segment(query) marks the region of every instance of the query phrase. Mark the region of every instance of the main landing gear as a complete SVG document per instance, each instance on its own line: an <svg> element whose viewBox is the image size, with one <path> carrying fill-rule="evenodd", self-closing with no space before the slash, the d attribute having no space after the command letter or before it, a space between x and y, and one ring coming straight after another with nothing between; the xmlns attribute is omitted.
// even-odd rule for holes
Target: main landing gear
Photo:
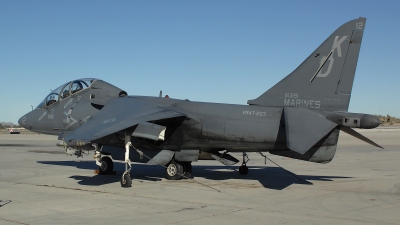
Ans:
<svg viewBox="0 0 400 225"><path fill-rule="evenodd" d="M248 156L244 151L243 154L243 160L242 164L239 168L239 173L242 175L247 175L248 173L248 168L246 164L249 160Z"/></svg>
<svg viewBox="0 0 400 225"><path fill-rule="evenodd" d="M183 178L186 179L190 178L192 175L192 167L191 162L183 162L173 159L165 167L164 164L159 164L164 166L166 170L166 178L170 180L179 180ZM143 154L143 152L137 149L132 145L130 141L129 135L126 139L125 150L125 170L121 178L120 182L122 187L132 187L132 180L130 176L130 172L132 167L129 155L131 146L139 153L141 157L145 156L150 159L149 157ZM94 145L95 149L95 157L96 163L100 168L94 172L97 174L117 174L113 169L114 167L113 162L111 157L107 155L102 156L101 151L97 151L97 145Z"/></svg>
<svg viewBox="0 0 400 225"><path fill-rule="evenodd" d="M166 166L166 179L171 180L179 180L182 178L186 179L191 177L192 171L192 166L190 162L180 162L173 160Z"/></svg>

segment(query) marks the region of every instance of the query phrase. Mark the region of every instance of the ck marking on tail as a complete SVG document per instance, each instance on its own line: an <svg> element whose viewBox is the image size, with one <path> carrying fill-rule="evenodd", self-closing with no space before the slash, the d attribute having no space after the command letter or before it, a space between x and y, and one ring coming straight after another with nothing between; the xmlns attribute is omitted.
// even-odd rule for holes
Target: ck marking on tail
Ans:
<svg viewBox="0 0 400 225"><path fill-rule="evenodd" d="M322 57L320 61L320 66L321 68L326 61L328 56L329 64L327 69L323 74L321 69L317 75L317 77L326 77L330 74L332 67L334 63L334 58L333 54L336 49L337 55L338 57L342 57L341 44L346 40L348 36L344 36L339 39L339 36L336 36L332 46L331 52L326 56Z"/></svg>

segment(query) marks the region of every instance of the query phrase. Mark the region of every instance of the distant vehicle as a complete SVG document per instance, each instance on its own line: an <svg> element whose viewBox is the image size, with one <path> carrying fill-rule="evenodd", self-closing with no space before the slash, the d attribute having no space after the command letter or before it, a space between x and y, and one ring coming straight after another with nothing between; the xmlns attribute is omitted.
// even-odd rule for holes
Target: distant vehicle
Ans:
<svg viewBox="0 0 400 225"><path fill-rule="evenodd" d="M19 129L11 128L10 130L9 128L9 133L12 134L20 134L20 130Z"/></svg>

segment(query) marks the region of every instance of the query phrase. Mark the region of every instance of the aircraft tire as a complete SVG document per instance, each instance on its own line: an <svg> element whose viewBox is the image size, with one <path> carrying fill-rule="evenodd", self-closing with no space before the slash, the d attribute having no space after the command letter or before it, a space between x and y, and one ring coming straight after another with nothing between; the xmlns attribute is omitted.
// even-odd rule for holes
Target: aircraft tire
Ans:
<svg viewBox="0 0 400 225"><path fill-rule="evenodd" d="M187 179L191 177L192 175L192 167L191 162L187 162L182 165L183 167L183 169L184 173L182 174L186 177L182 177L183 179Z"/></svg>
<svg viewBox="0 0 400 225"><path fill-rule="evenodd" d="M175 161L173 160L172 162L167 165L166 172L166 179L171 180L178 180L182 178L183 177L179 174L183 174L183 166Z"/></svg>
<svg viewBox="0 0 400 225"><path fill-rule="evenodd" d="M99 166L100 175L101 174L108 174L112 172L113 170L113 162L110 157L102 157L101 160L101 166Z"/></svg>
<svg viewBox="0 0 400 225"><path fill-rule="evenodd" d="M124 174L121 179L121 187L128 188L126 187L130 187L132 186L132 182L131 178L129 174Z"/></svg>
<svg viewBox="0 0 400 225"><path fill-rule="evenodd" d="M239 173L242 175L247 175L248 173L248 167L245 165L243 165L239 167Z"/></svg>

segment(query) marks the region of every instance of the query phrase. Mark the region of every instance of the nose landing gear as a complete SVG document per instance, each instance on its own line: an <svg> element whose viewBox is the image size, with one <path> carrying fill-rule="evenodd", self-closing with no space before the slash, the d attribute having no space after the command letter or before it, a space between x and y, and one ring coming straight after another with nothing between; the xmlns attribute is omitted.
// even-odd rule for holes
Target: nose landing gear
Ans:
<svg viewBox="0 0 400 225"><path fill-rule="evenodd" d="M120 183L121 183L121 187L131 187L132 185L132 181L129 173L130 171L129 172L125 172L122 177Z"/></svg>
<svg viewBox="0 0 400 225"><path fill-rule="evenodd" d="M129 156L129 154L131 143L132 142L128 141L125 146L125 171L122 176L121 181L121 187L131 187L132 185L132 181L130 176L131 166L131 162Z"/></svg>

